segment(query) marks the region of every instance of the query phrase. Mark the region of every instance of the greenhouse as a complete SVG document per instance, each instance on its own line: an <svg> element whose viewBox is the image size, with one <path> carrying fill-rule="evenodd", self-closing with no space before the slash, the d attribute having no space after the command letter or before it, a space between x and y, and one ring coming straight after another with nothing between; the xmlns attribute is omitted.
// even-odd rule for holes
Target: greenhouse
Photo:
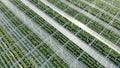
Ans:
<svg viewBox="0 0 120 68"><path fill-rule="evenodd" d="M120 0L0 0L0 68L120 68Z"/></svg>

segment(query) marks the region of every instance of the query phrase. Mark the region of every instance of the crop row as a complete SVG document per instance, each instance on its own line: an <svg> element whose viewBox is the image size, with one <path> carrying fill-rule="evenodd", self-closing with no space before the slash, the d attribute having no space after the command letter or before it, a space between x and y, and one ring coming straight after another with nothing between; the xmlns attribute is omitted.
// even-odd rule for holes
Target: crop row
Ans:
<svg viewBox="0 0 120 68"><path fill-rule="evenodd" d="M29 38L29 40L31 40L34 45L37 45L40 44L42 41L38 40L38 36L37 39L35 38L34 39L30 39L33 38L35 34L33 34L33 36L31 35L32 34L31 31L26 26L21 23L21 21L18 21L18 19L17 20L14 14L10 14L10 12L7 12L6 15L12 22L11 24L13 24L17 27L19 26L19 28L18 29L24 34L24 36L28 35L27 38ZM26 44L26 46L28 45L28 43L27 44L24 41L26 41L26 40L23 40L23 42L22 43L20 43L22 45L22 43ZM27 47L27 48L25 47L24 48L26 48L28 51L30 51L29 47ZM42 61L40 59L37 60ZM32 44L29 44L29 46ZM39 65L41 65L40 62ZM22 26L20 26L21 24ZM32 37L30 38L30 36ZM35 57L33 57L35 59ZM12 16L12 17L11 17ZM31 33L31 34L30 33Z"/></svg>
<svg viewBox="0 0 120 68"><path fill-rule="evenodd" d="M46 21L45 21L40 17L39 16L35 17L34 16L38 15L35 13L23 4L22 4L18 6L17 6L20 10L24 11L26 15L27 15L31 18L34 17L33 20L35 22L41 26L43 24L41 23L46 23ZM84 55L79 59L81 61L88 66L94 67L100 66L99 65L99 63L95 63L97 62L86 53L82 54ZM80 49L80 48L70 41L66 46L65 46L67 50L71 52L71 54L72 54L76 57L78 57L83 50ZM68 40L64 35L59 32L56 33L52 36L57 39L63 46ZM47 24L42 28L45 29L48 33L52 34L57 30L49 24ZM17 2L19 1L15 2L11 1L14 5L16 4L17 5L21 3L22 2ZM91 64L95 64L92 66L91 65ZM43 6L46 7L48 6ZM43 7L42 9L44 9Z"/></svg>
<svg viewBox="0 0 120 68"><path fill-rule="evenodd" d="M3 66L1 67L7 67L5 66L9 67L15 63L17 61L15 60L20 60L22 56L26 55L25 54L21 49L15 42L9 34L7 34L7 32L3 27L2 25L0 28L1 33L0 31L1 36L1 40L0 44L1 50L1 57L0 56L1 60L2 60L4 61L0 63L2 64L3 62ZM27 66L25 65L31 65L31 67L33 67L32 63L33 64L30 59L27 58L27 59L21 61L20 64L21 65L25 67ZM10 49L10 50L4 53L6 54L3 54L2 52L6 50L6 48L10 48L12 49ZM14 44L14 46L12 48L10 47ZM16 65L15 67L17 67Z"/></svg>
<svg viewBox="0 0 120 68"><path fill-rule="evenodd" d="M4 41L2 42L0 42L0 47L1 51L0 52L1 52L2 56L1 54L0 59L4 61L0 62L4 64L0 66L4 67L10 67L13 63L14 65L15 60L12 58L15 57L14 58L18 60L22 58L20 57L25 55L25 54L20 48L17 44L15 44L15 42L11 37L10 35L6 35L5 37L1 38L1 41ZM26 67L26 65L30 65L28 64L32 65L32 61L31 63L30 59L27 59L23 60L19 63L23 66ZM16 45L14 46L13 46L11 50L10 49L10 52L7 52L4 54L2 54L3 50L4 51L6 47L8 48L12 47L10 46L13 45L14 44ZM1 34L2 36L0 36L1 37L4 35L7 33L5 29L1 26L0 28ZM12 56L10 53L11 52L13 54L14 56ZM32 67L32 66L31 65L31 67Z"/></svg>
<svg viewBox="0 0 120 68"><path fill-rule="evenodd" d="M8 60L5 56L4 54L4 56L0 56L1 64L0 65L1 66L8 67L4 64L2 64L3 61L5 63L8 64L7 62L2 60L3 59ZM5 33L6 35L6 31L2 28L4 27L0 26L0 37L2 37ZM1 42L0 43L0 54L5 48ZM10 54L8 53L5 54L10 56ZM11 60L11 57L8 59Z"/></svg>
<svg viewBox="0 0 120 68"><path fill-rule="evenodd" d="M49 8L50 9L44 12L49 15L51 17L55 17L57 15L59 16L53 19L55 20L60 24L62 25L66 23L67 22L68 22L66 26L64 27L66 28L70 31L75 34L76 33L81 29L79 28L73 24L63 17L57 13L53 10ZM108 46L104 44L98 40L96 41L90 46L94 47L94 48L105 56L109 53L110 48L108 47L106 47ZM81 32L77 34L77 36L88 44L90 44L94 39L94 37L82 30L81 31ZM109 56L109 59L113 61L114 63L118 65L120 63L119 58L118 59L117 57L119 57L119 53L118 55L115 51L112 51ZM36 2L40 4L38 5L37 6L37 7L44 11L46 9L48 8L43 6L47 6L40 2ZM37 3L31 0L32 3L35 4ZM61 6L63 7L62 4ZM53 2L55 2L54 0ZM117 58L117 61L116 59L116 58Z"/></svg>
<svg viewBox="0 0 120 68"><path fill-rule="evenodd" d="M120 4L119 6L120 1L116 0L113 1L109 0L101 1L103 0L97 0L96 2L95 0L95 5L98 6L98 7L103 9L103 7L105 11L110 13L114 15L114 16L118 13L117 17L120 18L120 13L119 12ZM91 0L91 2L88 0L85 1L92 3L94 0Z"/></svg>
<svg viewBox="0 0 120 68"><path fill-rule="evenodd" d="M101 0L93 1L95 0L84 0L90 3L92 3L100 8L101 8L108 12L109 13L110 13L114 15L116 15L119 10L116 8L112 6L107 4ZM108 2L110 2L110 0L105 0ZM77 2L79 0L74 0ZM68 0L71 1L73 0ZM114 1L114 3L115 3L115 2Z"/></svg>
<svg viewBox="0 0 120 68"><path fill-rule="evenodd" d="M34 46L36 46L42 42L43 41L39 38L38 38L36 34L35 34L24 25L22 26L21 26L18 28L25 36L30 33L33 33L31 35L27 36L27 37ZM2 12L5 12L5 15L11 20L12 24L14 24L16 27L20 25L21 24L23 23L11 12L9 10L7 7L4 7L6 6L1 3L2 7L0 8ZM47 47L49 46L44 43L42 43L41 47L38 48L39 52L40 52L46 57L44 58L48 58L46 59L50 58L50 56L54 53L50 47ZM55 55L50 61L50 62L53 66L62 67L64 68L69 67L67 65L59 56ZM16 56L17 54L16 55L15 53L16 58L23 57L25 54L23 56L23 52L22 51L18 52L20 49L21 48L16 47L16 50L12 50L15 51L12 53L17 52L19 54L20 53L21 54L22 52L22 55L20 55ZM30 66L27 64L31 64L31 61L28 60L28 58L26 58L21 61L24 61L25 65L24 63L23 67L28 66ZM5 40L5 39L3 40L7 42L6 43L9 41L10 41L12 40L8 38ZM8 43L7 45L9 45Z"/></svg>
<svg viewBox="0 0 120 68"><path fill-rule="evenodd" d="M119 8L120 8L120 1L118 0L110 1L112 0L104 0L107 2Z"/></svg>
<svg viewBox="0 0 120 68"><path fill-rule="evenodd" d="M104 16L103 19L110 18L109 15L101 14L103 12L101 12L97 9L96 9L91 6L90 6L82 1L72 0L68 0L68 1L81 8L82 9L83 9L88 12L95 16L97 16L95 15L100 16L98 15ZM116 42L120 37L120 36L119 36L112 31L107 29L105 29L103 33L101 35L105 37L107 39L108 39L114 43L116 43ZM98 33L99 33L105 28L99 24L98 23L98 22L92 20L91 19L90 24L88 24L89 27ZM110 21L110 20L107 22L111 22L109 23L113 25L113 28L115 25L116 29L117 27L119 31L120 24L120 20L119 22L117 19L113 20ZM81 16L78 15L77 19L78 18L82 18L80 17L86 18L87 18L86 20L90 19L88 18L87 17L82 14L81 15ZM95 0L85 0L89 2L90 2L90 3L94 1ZM112 12L116 12L112 10L115 10L113 9L112 8L110 5L109 8L111 7L111 8ZM120 46L120 45L119 41L116 45ZM100 14L97 15L97 14L98 12ZM71 10L75 11L72 9L71 9ZM100 0L96 0L98 1ZM109 0L105 0L107 1ZM100 3L102 4L104 3ZM102 6L104 5L100 5ZM86 22L85 20L84 22ZM107 18L104 18L105 17ZM111 18L112 20L112 17Z"/></svg>
<svg viewBox="0 0 120 68"><path fill-rule="evenodd" d="M101 34L101 35L105 37L107 39L113 42L113 43L117 43L116 42L119 38L120 36L119 35L114 33L113 31L106 29L103 31L104 27L99 24L96 22L92 20L86 16L80 13L73 9L68 6L67 5L61 2L58 2L60 3L56 4L56 6L63 10L66 9L68 7L69 7L67 10L65 10L65 12L74 17L78 20L82 22L84 24L90 23L88 24L88 28L89 27L95 31L99 33L102 31L104 32ZM58 3L54 1L56 0L54 0L52 3L54 2L54 3ZM78 15L75 17L75 16L77 13ZM53 13L54 13L54 12L53 11ZM119 46L119 45L118 44L118 46ZM48 1L49 1L49 0L48 0ZM51 2L51 0L50 1Z"/></svg>
<svg viewBox="0 0 120 68"><path fill-rule="evenodd" d="M120 1L118 0L111 1L109 0L105 0L105 1L114 6L118 8L119 8L120 8ZM120 13L118 13L117 17L120 18ZM120 10L120 9L119 9L119 10Z"/></svg>
<svg viewBox="0 0 120 68"><path fill-rule="evenodd" d="M80 8L83 9L88 12L95 16L100 19L106 22L107 23L111 23L109 24L119 30L120 28L120 21L116 19L113 20L113 19L114 18L109 15L91 6L87 4L82 1L74 0L67 0L70 2ZM110 9L110 6L107 10L107 12L109 8L110 10L110 11L115 13L116 12L118 11L113 11L115 10L111 7ZM103 6L103 2L102 4L98 4L98 5ZM98 3L99 3L99 2L98 1ZM118 13L118 15L119 15L119 14ZM96 15L97 15L98 16L96 16Z"/></svg>
<svg viewBox="0 0 120 68"><path fill-rule="evenodd" d="M118 9L112 6L105 3L100 0L96 0L98 1L95 1L95 5L99 7L100 8L104 8L104 10L114 15L115 15L120 11Z"/></svg>

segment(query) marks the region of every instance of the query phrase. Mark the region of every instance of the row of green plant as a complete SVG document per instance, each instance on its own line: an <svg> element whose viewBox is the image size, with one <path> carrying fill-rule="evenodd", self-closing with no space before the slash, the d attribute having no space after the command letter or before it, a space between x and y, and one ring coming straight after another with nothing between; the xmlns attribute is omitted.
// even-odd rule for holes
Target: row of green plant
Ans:
<svg viewBox="0 0 120 68"><path fill-rule="evenodd" d="M69 22L65 27L66 28L70 31L75 34L76 33L81 29L79 28L73 24L66 19L54 11L55 10L50 9L44 12L47 13L50 17L56 17L54 16L59 15L58 17L54 18L54 21L55 19L58 23L63 25L64 24L67 22ZM109 47L98 40L92 44L92 48L93 47L98 51L105 56L107 56L107 55L109 52L110 48ZM90 44L94 39L94 37L82 30L81 31L81 32L77 34L77 36L88 44ZM120 62L119 60L120 58L118 58L117 57L119 57L119 54L114 51L112 51L109 56L110 61L111 59L117 66ZM38 4L37 7L42 10L44 11L45 9L46 8L47 10L47 7L43 7L45 6L47 5L45 5L39 1L38 3L37 1L37 3L32 0L29 0L32 2L30 3L37 4ZM93 22L93 25L97 25L99 24L94 24ZM116 57L118 59L116 61ZM107 35L109 33L108 31ZM61 6L63 7L62 4ZM114 56L113 54L114 52ZM44 9L41 9L42 8Z"/></svg>
<svg viewBox="0 0 120 68"><path fill-rule="evenodd" d="M2 67L8 67L6 65L10 65L15 62L12 60L12 57L10 57L10 53L9 52L6 52L6 54L0 56L1 61L0 60L1 63L0 66L2 66ZM2 52L5 48L4 44L0 42L0 48L1 49L0 52ZM9 62L5 62L9 60ZM7 55L8 57L6 57ZM2 63L5 63L5 64ZM5 65L5 64L7 64ZM3 59L4 59L4 60ZM3 64L3 65L2 65Z"/></svg>
<svg viewBox="0 0 120 68"><path fill-rule="evenodd" d="M41 47L48 46L45 43L41 44L43 41L35 35L34 33L32 33L32 31L30 31L25 25L22 25L22 26L18 27L18 30L20 30L20 32L22 32L23 35L26 36L27 39L31 41L26 43L26 42L23 42L26 41L25 39L22 43L20 43L22 45L22 43L26 44L26 46L22 48L26 48L28 52L31 51L35 46L40 45ZM37 61L35 61L35 64L37 64L39 66L42 65L42 62L44 62L46 58L46 55L44 56L44 53L46 53L45 51L44 53L40 52L40 49L39 48L36 49L36 51L33 52L32 53L34 56L31 56L31 57L33 60L36 60L37 59ZM38 54L40 54L40 56L36 55L36 53ZM23 59L26 59L27 57ZM33 45L32 47L31 45ZM45 50L43 49L43 51ZM36 52L35 54L34 52ZM41 54L43 55L41 56ZM38 58L39 56L40 58ZM29 45L27 46L27 45ZM28 46L30 46L28 47ZM39 50L37 51L37 50ZM50 63L50 64L52 64ZM31 43L30 42L31 42ZM29 43L29 44L28 44ZM45 44L45 45L44 45ZM30 47L30 48L29 47ZM29 48L29 49L28 48ZM50 51L51 52L51 51ZM34 57L35 56L35 57ZM36 57L37 57L37 58ZM39 62L38 62L39 61ZM30 67L31 67L31 66Z"/></svg>
<svg viewBox="0 0 120 68"><path fill-rule="evenodd" d="M80 14L75 17L76 19L80 21L84 24L88 23L90 20L90 24L88 26L95 31L99 33L105 28L99 24L97 24L99 23L92 20L86 16L80 13ZM119 35L114 33L113 31L106 29L105 30L101 35L103 36L114 43L116 43L116 42L119 38L120 36ZM69 7L65 12L69 14L74 17L75 15L79 13L80 12L78 12L75 10ZM68 7L67 5L61 2L56 5L56 6L63 10ZM55 2L53 3L58 3L56 2L55 1L55 0L51 3ZM50 2L52 1L50 0L49 0ZM56 12L51 12L54 13ZM48 11L49 11L49 10L48 9Z"/></svg>
<svg viewBox="0 0 120 68"><path fill-rule="evenodd" d="M40 43L42 42L42 40L35 34L24 25L17 28L25 35L25 36L30 33L33 33L31 34L27 37L28 39L28 41L29 39L31 43L36 46L40 44L42 44L41 45L38 49L40 53L42 53L45 57L46 58L48 59L49 58L54 54L53 50L49 47L47 47L49 46L44 43L42 43ZM21 24L23 23L10 11L9 10L6 6L5 8L5 4L4 6L1 2L2 6L1 8L0 8L2 12L5 12L5 14L11 21L16 27L20 25ZM55 60L50 60L50 63L55 67L56 67L68 68L68 66L59 56L55 55L52 59L53 59ZM21 60L24 61L26 60L27 61L23 63L25 63L25 66L23 64L23 67L27 66L30 66L28 64L32 63L30 62L32 61L28 61L26 57L25 59ZM16 52L20 50L17 49L16 50L12 50ZM21 57L20 55L18 56L16 56L16 58ZM8 39L7 37L6 42L8 42ZM10 42L12 40L10 39L9 39ZM22 53L22 52L23 51L19 52ZM7 10L7 14L6 12Z"/></svg>
<svg viewBox="0 0 120 68"><path fill-rule="evenodd" d="M116 8L103 2L101 0L97 0L96 2L95 0L95 5L101 8L106 8L104 10L114 15L116 15L119 10Z"/></svg>
<svg viewBox="0 0 120 68"><path fill-rule="evenodd" d="M1 37L6 34L6 31L2 29L4 28L1 26L0 27L0 37Z"/></svg>
<svg viewBox="0 0 120 68"><path fill-rule="evenodd" d="M107 2L112 5L116 6L117 7L120 8L120 1L118 0L111 1L111 0L104 0L105 2ZM85 0L91 3L94 2L94 0ZM106 4L102 2L103 4ZM99 0L96 1L99 1ZM101 0L100 0L101 1ZM116 8L115 9L116 9Z"/></svg>
<svg viewBox="0 0 120 68"><path fill-rule="evenodd" d="M120 14L119 12L118 14L120 6L120 1L116 0L113 1L109 0L105 0L105 2L101 1L102 0L97 0L95 3L95 5L101 8L107 7L104 9L104 10L114 15L115 15L118 13L117 18L118 17L119 18L120 18ZM91 3L95 1L93 0L86 0L86 1ZM112 5L109 5L110 3ZM105 3L106 1L107 3ZM109 4L107 4L108 2ZM116 7L117 7L117 8L116 9Z"/></svg>
<svg viewBox="0 0 120 68"><path fill-rule="evenodd" d="M17 25L17 27L21 25L20 21L17 21L16 16L13 15L15 14L7 14L7 18L8 16L9 18L16 27ZM30 30L24 26L21 27L18 28L21 30L21 31L25 36L29 34L31 32L29 31L25 32L24 30ZM31 50L27 49L30 47L25 47L27 50L27 52ZM22 43L24 43L24 41L20 44L23 45ZM14 17L10 17L10 15L12 16ZM35 42L37 41L32 40ZM6 13L6 12L5 11L5 13ZM8 13L8 12L7 11L7 13ZM10 12L9 11L9 13L10 13ZM14 18L14 19L13 20L13 18ZM15 38L16 38L16 37L15 36ZM40 42L40 41L39 40L39 42ZM25 44L26 44L26 43L25 42ZM33 58L34 58L34 57L33 56ZM40 59L39 60L40 62ZM41 61L42 61L42 60L41 59Z"/></svg>
<svg viewBox="0 0 120 68"><path fill-rule="evenodd" d="M14 62L10 56L10 53L7 52L6 53L5 55L2 55L0 56L0 60L2 60L0 61L1 62L0 67L7 67L5 64L9 65L12 64ZM2 38L3 35L6 34L6 30L4 30L2 26L0 26L0 36ZM2 41L0 42L0 53L2 53L5 48L5 45L2 43ZM9 63L5 61L10 60ZM7 57L5 57L6 55L8 56L8 59L7 59ZM5 59L3 60L3 59ZM4 60L6 60L4 61ZM4 62L2 63L2 62ZM4 64L3 64L4 63Z"/></svg>
<svg viewBox="0 0 120 68"><path fill-rule="evenodd" d="M120 8L120 1L118 0L111 1L109 0L105 0L105 1L118 8ZM120 13L118 13L117 17L120 18Z"/></svg>
<svg viewBox="0 0 120 68"><path fill-rule="evenodd" d="M61 41L60 38L59 38L60 37L61 37L62 36L58 34L58 36L59 36L57 39L58 39L62 44L64 39L65 41L64 37ZM48 31L52 34L54 32L54 29L53 31ZM46 25L46 27L48 26L50 25ZM73 49L72 54L74 51ZM56 35L55 37L57 37ZM51 28L52 28L52 27L51 26ZM45 27L45 29L46 29L46 28ZM50 30L50 29L49 28L49 30ZM77 54L76 53L76 55L77 55ZM79 55L79 54L78 53L78 55ZM89 59L89 61L90 61L90 60ZM52 32L52 33L51 33L51 32Z"/></svg>
<svg viewBox="0 0 120 68"><path fill-rule="evenodd" d="M26 40L21 39L21 37L19 35L17 35L17 33L15 33L12 29L9 29L9 30L12 30L10 32L12 32L12 36L15 38L15 41L19 42L19 45L21 45L20 48L24 49L23 51L26 51L26 53L29 52L31 50L31 47L30 46L31 46L31 44L29 44L29 42L27 42L27 44L26 44ZM11 49L14 48L14 46L16 46L15 42L9 49ZM30 57L33 57L34 59L36 58L34 56L38 56L32 53L32 55ZM19 27L19 29L24 30L22 27ZM6 33L6 34L4 34L4 36L10 35ZM16 28L15 30L17 31L17 28L16 27L13 27L13 28ZM27 63L29 63L29 61L27 61L25 58L24 60L26 60ZM22 25L14 24L19 26L22 26ZM14 18L14 21L16 21L16 18ZM20 61L21 63L23 63L23 61ZM32 67L30 63L29 66L31 66ZM9 16L10 18L13 19L13 18L12 18ZM11 25L14 25L11 23ZM17 21L16 23L18 23ZM24 34L25 32L23 32ZM5 50L3 52L5 52ZM22 57L22 56L19 56ZM21 24L19 23L19 24ZM25 45L27 45L25 46ZM35 55L33 56L33 55ZM40 58L39 59L40 60ZM12 14L11 14L12 15ZM4 31L4 30L3 30ZM2 31L1 31L2 32ZM18 32L19 33L19 32ZM16 35L15 34L16 34ZM25 38L25 37L24 37ZM21 39L21 40L20 39ZM32 46L33 47L33 46ZM13 49L14 50L14 49ZM27 58L28 59L28 58ZM31 60L32 61L32 60ZM41 60L42 61L42 60ZM28 64L27 64L28 65ZM24 66L24 65L23 65Z"/></svg>
<svg viewBox="0 0 120 68"><path fill-rule="evenodd" d="M117 15L118 18L120 18L119 15L120 17L120 13L119 13L118 12L119 12L119 9L116 8L101 1L102 0L97 0L95 4L97 6L101 8L105 8L104 7L106 8L104 10L114 15L115 15L118 13L119 14ZM113 21L108 21L112 24L111 25L119 29L120 25L120 21L116 19ZM115 1L114 2L115 4ZM117 0L117 2L118 2L118 1ZM116 2L116 4L117 4L117 3Z"/></svg>
<svg viewBox="0 0 120 68"><path fill-rule="evenodd" d="M47 22L40 17L39 16L35 17L34 16L38 15L31 10L28 10L29 8L23 4L22 4L18 6L17 6L20 10L24 11L26 15L27 15L31 18L34 17L33 20L35 22L41 26L44 22L45 23ZM101 64L97 63L97 61L96 61L86 53L82 54L84 55L79 59L81 61L89 67L90 67L97 67ZM65 46L67 50L71 52L71 54L72 54L76 57L78 57L83 50L82 50L76 45L72 42L71 41L67 44L65 45L67 46ZM55 40L57 40L63 45L70 39L67 39L64 35L59 32L56 33L52 36L57 39ZM52 34L57 30L49 24L47 24L42 28L44 29L50 34ZM19 1L15 2L11 1L15 6L16 3L16 5L20 3L22 2L17 2ZM95 64L92 66L91 65L91 64ZM41 7L41 8L45 10L45 9ZM92 62L93 63L90 62L91 60ZM48 6L43 6L46 7Z"/></svg>
<svg viewBox="0 0 120 68"><path fill-rule="evenodd" d="M110 23L110 25L114 27L119 30L120 30L120 21L116 19L112 20L114 18L110 16L111 15L106 14L103 12L87 4L82 1L74 0L68 0L69 2L75 5L80 8L85 10L86 11L90 13L100 19L106 22L107 23L111 22ZM110 14L115 14L119 11L118 10L110 6L108 6L108 8L107 6L105 10L106 10L110 12L112 13ZM100 0L96 0L99 2L96 2L99 7L102 6L100 7L104 7L104 5L102 4L105 4L98 1ZM85 8L86 9L84 9L84 8ZM99 14L98 15L98 13L99 13ZM118 15L119 15L119 14L118 13ZM96 15L97 15L98 16L96 16ZM117 22L117 23L116 24L116 22Z"/></svg>
<svg viewBox="0 0 120 68"><path fill-rule="evenodd" d="M10 35L5 35L7 36L2 37L4 35L7 33L5 29L1 26L0 28L1 34L2 35L1 37L0 35L1 39L3 42L0 42L0 46L1 52L0 50L1 54L0 59L2 60L1 63L2 64L4 64L0 66L5 67L9 67L15 63L16 61L15 62L14 57L16 60L20 60L22 56L26 55L25 54L20 48L17 44L16 45L15 42L11 37ZM19 63L23 66L26 67L26 65L32 64L31 65L33 64L30 59L25 59L27 60L23 60ZM5 54L2 54L2 53L5 49L6 48L10 48L14 43L15 45L16 46L14 46L10 49L10 53L9 51L5 52ZM12 54L14 55L11 55Z"/></svg>

